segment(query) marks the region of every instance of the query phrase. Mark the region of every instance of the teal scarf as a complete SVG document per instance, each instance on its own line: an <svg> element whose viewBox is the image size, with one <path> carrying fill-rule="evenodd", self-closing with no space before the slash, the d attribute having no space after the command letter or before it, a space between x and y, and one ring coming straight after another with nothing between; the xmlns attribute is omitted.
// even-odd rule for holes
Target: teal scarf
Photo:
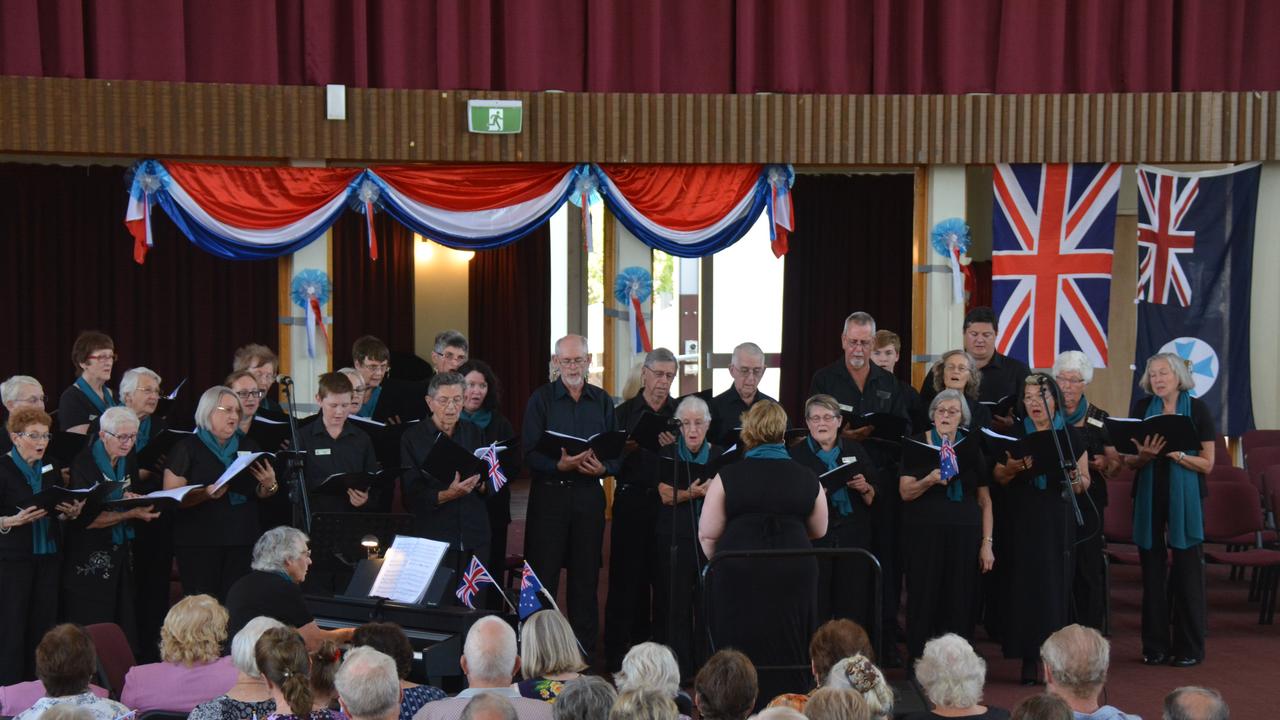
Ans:
<svg viewBox="0 0 1280 720"><path fill-rule="evenodd" d="M1076 411L1068 414L1063 411L1066 416L1066 424L1070 426L1075 426L1080 424L1084 419L1087 413L1088 407L1087 398L1082 395L1077 406Z"/></svg>
<svg viewBox="0 0 1280 720"><path fill-rule="evenodd" d="M383 388L380 384L367 394L366 399L359 411L355 414L361 417L371 418L379 399Z"/></svg>
<svg viewBox="0 0 1280 720"><path fill-rule="evenodd" d="M482 430L487 429L493 418L493 412L482 408L474 413L465 411L461 411L461 417L475 425Z"/></svg>
<svg viewBox="0 0 1280 720"><path fill-rule="evenodd" d="M1137 478L1137 491L1134 509L1134 542L1140 548L1147 550L1153 546L1153 535L1154 467L1156 462L1168 462L1169 479L1168 544L1177 549L1189 549L1204 542L1203 520L1198 473L1180 466L1166 457L1155 459L1139 470ZM1179 395L1175 414L1190 417L1191 399L1189 393L1183 390ZM1163 409L1163 401L1158 397L1152 397L1143 418L1159 415ZM1196 456L1198 452L1193 451L1186 454Z"/></svg>
<svg viewBox="0 0 1280 720"><path fill-rule="evenodd" d="M778 443L768 443L759 445L745 452L744 456L748 458L777 459L791 459L784 444L780 442Z"/></svg>
<svg viewBox="0 0 1280 720"><path fill-rule="evenodd" d="M833 470L839 465L841 449L838 443L830 450L822 450L820 445L810 436L805 439L809 448L824 464L827 470ZM841 487L830 494L829 499L831 503L842 517L852 514L853 507L847 487Z"/></svg>
<svg viewBox="0 0 1280 720"><path fill-rule="evenodd" d="M82 376L76 380L75 384L87 397L100 416L106 409L115 405L114 399L109 389L104 385L102 391L102 398L97 394Z"/></svg>
<svg viewBox="0 0 1280 720"><path fill-rule="evenodd" d="M135 451L140 452L149 443L151 431L151 423L152 417L149 415L140 421L137 433L137 438L134 447Z"/></svg>
<svg viewBox="0 0 1280 720"><path fill-rule="evenodd" d="M696 454L689 451L685 443L683 436L681 436L677 448L677 456L680 461L690 463L695 463L704 465L708 463L710 452L710 443L704 441L700 449ZM699 517L702 506L702 498L693 499L693 512L695 517Z"/></svg>
<svg viewBox="0 0 1280 720"><path fill-rule="evenodd" d="M32 522L32 532L33 554L38 555L51 555L56 553L57 549L56 543L49 537L50 519L46 517ZM29 464L23 459L15 445L9 452L14 464L18 467L33 493L39 493L42 489L42 474L40 470L40 459L34 464Z"/></svg>
<svg viewBox="0 0 1280 720"><path fill-rule="evenodd" d="M1055 412L1052 418L1051 428L1055 431L1065 429L1066 426L1062 418L1062 414ZM1040 490L1047 490L1047 478L1044 474L1040 474L1033 477L1033 482L1036 488ZM1037 431L1034 423L1030 417L1023 418L1023 429L1028 435ZM1081 407L1088 407L1084 405L1083 399Z"/></svg>
<svg viewBox="0 0 1280 720"><path fill-rule="evenodd" d="M116 467L112 465L103 443L100 439L93 441L91 450L96 466L108 481L119 483L124 483L127 473L127 458L119 458ZM131 540L135 537L134 529L126 520L111 527L113 545L121 545L127 540ZM124 486L120 484L104 499L109 500L117 500L123 498Z"/></svg>
<svg viewBox="0 0 1280 720"><path fill-rule="evenodd" d="M955 502L959 502L963 501L964 493L962 482L960 482L958 476L948 481L946 488L946 494L949 500ZM935 430L931 428L930 433L931 444L935 445L941 448L943 441L942 436ZM957 429L955 442L952 442L953 446L965 437L964 431ZM957 458L957 468L958 466L958 456Z"/></svg>
<svg viewBox="0 0 1280 720"><path fill-rule="evenodd" d="M222 464L224 468L229 467L235 460L238 454L240 434L238 430L225 445L221 445L211 432L202 428L195 433L200 440L215 456ZM228 497L230 504L239 505L247 502L247 498L239 493L229 492Z"/></svg>

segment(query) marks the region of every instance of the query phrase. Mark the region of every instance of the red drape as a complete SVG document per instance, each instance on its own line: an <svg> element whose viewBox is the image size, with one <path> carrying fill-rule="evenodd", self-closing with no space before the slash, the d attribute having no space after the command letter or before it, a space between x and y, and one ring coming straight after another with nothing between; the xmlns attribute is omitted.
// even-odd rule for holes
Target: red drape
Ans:
<svg viewBox="0 0 1280 720"><path fill-rule="evenodd" d="M914 177L910 175L797 175L793 200L797 217L803 219L792 234L784 269L782 363L779 400L793 417L799 417L814 371L842 357L840 336L844 319L855 310L867 311L877 320L877 328L895 331L902 339L901 359L895 369L900 379L910 379L911 327L911 260L914 194Z"/></svg>
<svg viewBox="0 0 1280 720"><path fill-rule="evenodd" d="M569 164L494 163L457 165L440 164L430 165L373 166L373 171L395 189L416 201L445 210L471 212L502 208L544 197L563 181L573 166Z"/></svg>
<svg viewBox="0 0 1280 720"><path fill-rule="evenodd" d="M385 213L375 213L375 227L379 248L378 261L370 261L364 215L346 212L332 227L332 301L330 307L334 319L333 334L335 368L352 363L350 352L354 340L366 334L378 337L394 351L412 354L414 347L414 234Z"/></svg>
<svg viewBox="0 0 1280 720"><path fill-rule="evenodd" d="M548 0L461 2L454 0L190 0L181 3L147 0L6 0L0 4L0 74L158 80L401 88L721 93L790 92L914 94L986 92L1027 93L1249 90L1280 90L1280 55L1271 49L1273 31L1280 26L1280 3L1242 0L1067 0L1052 3L1023 0L727 0L619 2Z"/></svg>
<svg viewBox="0 0 1280 720"><path fill-rule="evenodd" d="M520 241L500 248L476 252L469 265L468 334L471 356L489 362L504 386L500 409L518 428L522 420L526 403L533 390L547 381L551 329L550 322L550 228L544 224Z"/></svg>
<svg viewBox="0 0 1280 720"><path fill-rule="evenodd" d="M7 308L8 350L0 354L0 378L19 373L37 376L55 408L58 396L77 376L69 357L73 340L82 329L100 329L113 337L119 357L111 383L113 389L126 369L142 364L161 374L166 389L189 377L178 399L177 417L189 417L202 390L221 381L231 370L234 349L252 341L275 347L278 332L276 261L228 261L213 257L186 240L163 214L156 215L153 227L157 242L144 267L134 264L128 251L132 241L121 221L121 206L128 193L122 181L122 168L2 164L0 172L0 251L9 270L0 286L0 306Z"/></svg>
<svg viewBox="0 0 1280 720"><path fill-rule="evenodd" d="M164 167L178 184L214 218L223 222L246 229L275 229L285 224L297 222L320 209L346 190L351 181L362 171L358 168L317 168L240 166L164 161Z"/></svg>
<svg viewBox="0 0 1280 720"><path fill-rule="evenodd" d="M742 199L752 192L760 178L762 166L746 164L708 165L667 165L605 164L600 167L635 210L654 223L679 231L691 231L704 229L723 219Z"/></svg>

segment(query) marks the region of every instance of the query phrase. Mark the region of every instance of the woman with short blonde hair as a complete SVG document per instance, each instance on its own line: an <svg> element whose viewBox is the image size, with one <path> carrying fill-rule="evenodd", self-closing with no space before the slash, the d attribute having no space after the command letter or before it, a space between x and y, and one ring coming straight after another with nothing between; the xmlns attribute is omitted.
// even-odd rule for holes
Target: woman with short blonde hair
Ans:
<svg viewBox="0 0 1280 720"><path fill-rule="evenodd" d="M127 706L140 712L155 710L189 713L198 705L225 693L236 684L237 671L231 657L220 657L227 638L228 611L211 596L202 594L184 597L168 611L160 635L160 662L133 666L127 673L121 699Z"/></svg>
<svg viewBox="0 0 1280 720"><path fill-rule="evenodd" d="M549 609L536 612L525 621L521 629L521 681L515 684L522 696L551 702L559 693L566 682L577 678L587 666L583 659L571 626L559 611Z"/></svg>

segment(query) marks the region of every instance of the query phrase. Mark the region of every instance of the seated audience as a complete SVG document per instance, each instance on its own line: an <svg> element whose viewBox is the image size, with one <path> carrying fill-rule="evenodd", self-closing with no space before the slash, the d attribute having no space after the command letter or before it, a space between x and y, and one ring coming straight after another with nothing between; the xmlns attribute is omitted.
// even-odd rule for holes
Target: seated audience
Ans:
<svg viewBox="0 0 1280 720"><path fill-rule="evenodd" d="M45 696L40 698L28 709L16 716L15 720L35 720L43 715L45 711L58 705L65 704L88 710L94 720L116 720L130 711L123 704L106 698L100 698L89 690L89 681L98 668L93 640L83 628L70 624L60 624L47 631L37 646L35 656L37 677L45 688Z"/></svg>
<svg viewBox="0 0 1280 720"><path fill-rule="evenodd" d="M1109 664L1109 643L1097 630L1073 623L1053 633L1042 643L1041 652L1048 692L1061 696L1071 708L1077 720L1123 720L1133 717L1109 705L1100 705L1100 696L1106 683Z"/></svg>
<svg viewBox="0 0 1280 720"><path fill-rule="evenodd" d="M368 623L355 629L351 642L354 647L367 647L389 656L393 659L399 680L401 695L399 715L400 720L411 720L414 714L426 703L446 698L446 694L438 688L428 685L418 685L407 680L412 668L413 658L413 649L402 628L394 623Z"/></svg>
<svg viewBox="0 0 1280 720"><path fill-rule="evenodd" d="M44 686L37 680L33 680L0 687L0 717L12 717L31 707L38 700L46 694ZM108 690L95 684L90 684L89 691L100 698L107 698L109 694Z"/></svg>
<svg viewBox="0 0 1280 720"><path fill-rule="evenodd" d="M1025 698L1014 706L1009 720L1073 720L1073 712L1065 700L1054 694L1047 692Z"/></svg>
<svg viewBox="0 0 1280 720"><path fill-rule="evenodd" d="M644 642L632 647L622 660L620 670L614 676L614 681L620 694L643 689L657 690L669 696L675 703L681 715L692 716L692 700L680 690L680 670L678 662L673 651L665 645L652 642Z"/></svg>
<svg viewBox="0 0 1280 720"><path fill-rule="evenodd" d="M518 716L510 701L505 697L486 692L473 697L464 708L460 716L460 720L517 720Z"/></svg>
<svg viewBox="0 0 1280 720"><path fill-rule="evenodd" d="M677 720L679 713L675 703L669 694L655 689L636 689L620 693L608 715L609 720Z"/></svg>
<svg viewBox="0 0 1280 720"><path fill-rule="evenodd" d="M342 712L351 720L393 720L404 717L402 709L402 681L397 669L397 662L389 656L369 646L359 646L348 652L336 674L335 683Z"/></svg>
<svg viewBox="0 0 1280 720"><path fill-rule="evenodd" d="M809 651L815 690L823 684L835 663L841 659L859 654L869 658L875 657L869 637L863 627L851 620L840 618L827 621L817 629L810 640ZM812 690L809 694L787 693L776 696L767 707L789 707L802 712Z"/></svg>
<svg viewBox="0 0 1280 720"><path fill-rule="evenodd" d="M922 656L914 663L915 676L925 695L934 706L934 711L911 714L906 720L935 720L939 718L974 718L980 720L1005 720L1009 714L1003 709L981 705L985 680L986 664L965 639L952 632L926 642Z"/></svg>
<svg viewBox="0 0 1280 720"><path fill-rule="evenodd" d="M318 697L312 687L312 678L325 670L312 667L317 663L323 666L336 663L336 647L326 643L326 649L333 654L327 658L309 657L303 637L293 628L281 627L266 630L258 640L254 650L257 664L277 709L271 717L275 720L294 718L309 720L339 720L340 715L329 710L323 700L317 708Z"/></svg>
<svg viewBox="0 0 1280 720"><path fill-rule="evenodd" d="M284 624L273 618L262 616L250 620L232 639L230 656L237 673L235 685L224 694L194 708L187 720L249 720L253 718L264 718L275 713L276 705L258 667L255 652L257 642L263 633L272 628L285 628Z"/></svg>
<svg viewBox="0 0 1280 720"><path fill-rule="evenodd" d="M521 629L521 680L515 685L520 695L526 698L553 702L563 688L565 682L576 679L587 666L579 650L576 638L569 623L559 611L550 609L537 612L525 620Z"/></svg>
<svg viewBox="0 0 1280 720"><path fill-rule="evenodd" d="M872 716L863 695L853 690L824 687L817 690L806 704L804 715L811 720L870 720Z"/></svg>
<svg viewBox="0 0 1280 720"><path fill-rule="evenodd" d="M468 631L460 664L469 686L455 697L428 703L415 715L415 720L456 720L472 698L483 693L491 693L508 698L521 720L548 720L551 716L551 704L521 696L511 681L520 668L515 631L504 620L491 614L476 621Z"/></svg>
<svg viewBox="0 0 1280 720"><path fill-rule="evenodd" d="M582 676L565 684L553 705L553 720L594 720L607 717L617 697L617 692L609 682L597 676Z"/></svg>
<svg viewBox="0 0 1280 720"><path fill-rule="evenodd" d="M747 656L735 650L720 650L710 657L696 675L694 683L694 703L702 720L745 720L752 712L755 707L758 690L757 672Z"/></svg>
<svg viewBox="0 0 1280 720"><path fill-rule="evenodd" d="M1163 720L1229 720L1229 708L1218 691L1210 688L1192 686L1178 687L1164 698Z"/></svg>
<svg viewBox="0 0 1280 720"><path fill-rule="evenodd" d="M864 655L859 654L840 661L832 668L824 687L840 689L851 689L861 694L866 702L872 720L892 720L894 699L893 691L878 667Z"/></svg>
<svg viewBox="0 0 1280 720"><path fill-rule="evenodd" d="M40 720L93 720L93 714L85 708L65 703L50 708L40 715Z"/></svg>
<svg viewBox="0 0 1280 720"><path fill-rule="evenodd" d="M341 650L336 643L327 640L322 642L319 648L309 654L311 667L309 679L313 696L313 711L337 710L338 695L335 683L335 676L342 657Z"/></svg>
<svg viewBox="0 0 1280 720"><path fill-rule="evenodd" d="M237 671L230 656L220 657L222 648L227 638L227 611L212 597L204 594L185 597L172 607L166 617L160 633L160 662L133 666L127 673L120 701L136 711L160 710L189 713L198 705L221 695L236 685Z"/></svg>

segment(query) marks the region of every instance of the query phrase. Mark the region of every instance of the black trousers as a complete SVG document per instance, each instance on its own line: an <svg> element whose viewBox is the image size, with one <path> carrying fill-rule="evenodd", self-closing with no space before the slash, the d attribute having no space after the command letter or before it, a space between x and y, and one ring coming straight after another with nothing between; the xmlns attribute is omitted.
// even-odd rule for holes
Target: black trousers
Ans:
<svg viewBox="0 0 1280 720"><path fill-rule="evenodd" d="M184 595L209 594L225 604L228 591L237 580L250 572L252 546L190 546L175 548Z"/></svg>
<svg viewBox="0 0 1280 720"><path fill-rule="evenodd" d="M8 685L35 678L34 651L45 632L57 622L61 567L61 555L0 556L0 655L0 685Z"/></svg>
<svg viewBox="0 0 1280 720"><path fill-rule="evenodd" d="M170 605L170 586L174 554L172 542L172 513L167 513L148 523L135 523L136 537L132 544L133 551L136 624L138 629L139 654L138 659L140 663L159 662L158 644L161 628Z"/></svg>
<svg viewBox="0 0 1280 720"><path fill-rule="evenodd" d="M1180 657L1203 659L1205 655L1205 641L1207 618L1202 543L1187 549L1172 548L1172 566L1165 561L1168 553L1165 536L1168 513L1168 483L1158 483L1153 499L1152 526L1153 543L1149 550L1139 549L1143 584L1142 615L1143 655L1170 654Z"/></svg>
<svg viewBox="0 0 1280 720"><path fill-rule="evenodd" d="M604 638L607 668L611 670L620 668L622 659L633 645L649 640L652 634L652 614L651 587L654 559L651 549L658 504L657 493L636 485L621 485L615 493L610 531L610 555L607 598L604 619Z"/></svg>
<svg viewBox="0 0 1280 720"><path fill-rule="evenodd" d="M599 630L597 588L601 563L604 526L605 496L599 480L585 477L568 483L535 479L531 488L527 515L525 556L550 594L557 595L561 567L567 569L567 615L578 639L589 656L594 651Z"/></svg>
<svg viewBox="0 0 1280 720"><path fill-rule="evenodd" d="M904 562L907 593L906 624L908 659L920 658L927 640L949 632L955 633L967 639L972 639L974 618L973 603L980 573L977 561L981 539L981 527L927 523L912 523L904 533Z"/></svg>
<svg viewBox="0 0 1280 720"><path fill-rule="evenodd" d="M887 654L894 646L893 642L901 601L901 591L903 583L902 524L902 501L895 484L889 491L877 493L876 500L873 506L872 548L881 565L882 583L882 616L887 642L883 644ZM894 464L892 477L897 477L897 468Z"/></svg>
<svg viewBox="0 0 1280 720"><path fill-rule="evenodd" d="M705 623L702 617L702 600L698 591L700 563L704 563L696 538L677 536L674 576L672 572L671 538L669 534L653 535L652 542L654 602L653 635L655 640L670 647L676 655L682 679L692 679L707 654Z"/></svg>
<svg viewBox="0 0 1280 720"><path fill-rule="evenodd" d="M871 561L864 557L846 558L819 558L818 565L817 617L821 623L828 619L842 618L851 619L866 629L874 643L878 640L874 635L874 624L871 619L873 585L872 580ZM871 543L870 527L857 524L860 520L847 520L842 524L833 526L825 537L813 542L814 547L847 548L857 548L868 549ZM886 628L892 632L892 625Z"/></svg>

